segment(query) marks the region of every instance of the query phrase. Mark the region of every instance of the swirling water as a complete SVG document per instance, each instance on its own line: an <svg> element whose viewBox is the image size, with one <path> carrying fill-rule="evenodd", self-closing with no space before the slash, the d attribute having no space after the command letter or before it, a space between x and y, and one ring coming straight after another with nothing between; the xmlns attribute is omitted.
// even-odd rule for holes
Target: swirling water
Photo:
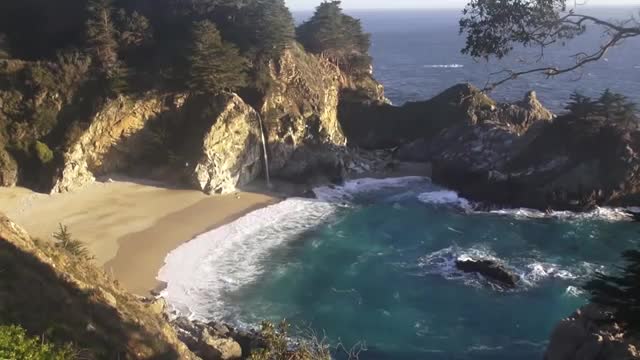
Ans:
<svg viewBox="0 0 640 360"><path fill-rule="evenodd" d="M332 343L352 344L364 340L370 349L360 358L374 359L540 359L554 324L586 301L579 287L595 271L607 271L620 261L620 252L638 245L640 227L615 209L601 209L584 215L562 212L548 214L522 209L482 212L473 211L473 204L423 178L364 179L347 182L344 186L315 189L319 199L290 199L250 214L232 223L200 236L170 253L158 277L168 284L164 295L178 311L196 318L217 319L252 326L264 319L278 320L286 318L297 327L309 327L327 334ZM460 257L491 258L503 263L522 277L515 290L500 289L481 277L457 272L452 263Z"/></svg>

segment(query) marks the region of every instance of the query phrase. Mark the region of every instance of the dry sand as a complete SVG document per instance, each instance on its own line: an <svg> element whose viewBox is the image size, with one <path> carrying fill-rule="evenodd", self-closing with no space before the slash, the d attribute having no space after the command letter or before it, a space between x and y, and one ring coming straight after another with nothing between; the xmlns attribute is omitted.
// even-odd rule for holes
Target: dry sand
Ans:
<svg viewBox="0 0 640 360"><path fill-rule="evenodd" d="M170 189L148 183L122 180L118 181L91 184L72 193L51 195L39 194L23 188L0 188L0 211L25 228L35 238L50 239L60 223L67 225L74 238L84 241L99 265L103 265L127 289L141 295L147 295L150 290L157 286L156 276L168 252L199 234L230 221L255 209L279 201L277 197L256 193L241 192L236 194L223 196L208 196L198 191Z"/></svg>

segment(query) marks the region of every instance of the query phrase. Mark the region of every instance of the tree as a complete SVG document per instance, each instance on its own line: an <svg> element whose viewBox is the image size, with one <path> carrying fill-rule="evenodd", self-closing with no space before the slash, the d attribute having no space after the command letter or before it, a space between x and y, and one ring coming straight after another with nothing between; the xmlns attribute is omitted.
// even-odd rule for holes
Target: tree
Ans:
<svg viewBox="0 0 640 360"><path fill-rule="evenodd" d="M86 24L87 30L87 41L88 49L100 74L105 76L108 79L115 77L118 72L118 45L116 39L116 29L112 20L112 13L111 0L90 0L88 4L88 10L89 16Z"/></svg>
<svg viewBox="0 0 640 360"><path fill-rule="evenodd" d="M225 91L232 91L247 85L247 70L248 64L246 59L242 57L234 46L223 42L220 34L215 25L209 21L205 20L193 23L193 36L190 55L188 60L190 65L189 86L194 92L216 94Z"/></svg>
<svg viewBox="0 0 640 360"><path fill-rule="evenodd" d="M635 121L636 105L625 96L621 94L612 92L610 89L606 89L597 101L597 107L598 113L608 121L614 121L617 123L628 126Z"/></svg>
<svg viewBox="0 0 640 360"><path fill-rule="evenodd" d="M517 77L534 73L541 73L550 77L576 70L587 64L602 59L611 48L620 44L626 39L640 36L640 22L631 16L627 21L616 23L592 16L576 13L578 4L572 8L567 8L567 0L470 0L463 12L463 16L460 22L460 32L466 34L466 45L462 52L477 58L488 59L492 57L502 58L512 52L516 46L533 47L540 49L539 60L543 57L546 48L554 44L564 45L570 40L585 33L588 28L596 27L602 31L607 40L595 50L587 50L576 53L573 57L574 61L573 65L563 66L545 65L523 70L508 69L501 72L505 77L488 83L484 90L489 91L497 86Z"/></svg>
<svg viewBox="0 0 640 360"><path fill-rule="evenodd" d="M623 257L626 261L626 265L620 268L620 273L617 275L606 275L601 273L597 273L594 278L585 285L585 289L590 293L592 302L604 306L613 310L613 317L624 324L627 329L635 332L640 331L640 251L631 250L623 253Z"/></svg>
<svg viewBox="0 0 640 360"><path fill-rule="evenodd" d="M341 7L341 1L325 1L317 7L312 17L297 28L297 36L299 41L309 51L317 54L321 54L341 66L354 59L368 59L366 67L371 63L368 54L370 43L370 35L364 32L360 21L343 13ZM363 62L359 61L357 65L363 66Z"/></svg>
<svg viewBox="0 0 640 360"><path fill-rule="evenodd" d="M569 111L579 119L586 120L589 115L594 114L597 110L597 102L577 91L570 95L570 101L565 108L565 109Z"/></svg>
<svg viewBox="0 0 640 360"><path fill-rule="evenodd" d="M59 231L53 234L56 243L55 245L59 248L74 256L83 260L92 260L93 258L90 254L84 243L80 241L73 238L66 225L59 224Z"/></svg>
<svg viewBox="0 0 640 360"><path fill-rule="evenodd" d="M293 18L284 1L285 0L252 0L248 5L242 8L237 21L240 25L240 31L236 32L237 36L233 40L252 55L258 58L265 59L277 58L282 52L295 38L295 27Z"/></svg>

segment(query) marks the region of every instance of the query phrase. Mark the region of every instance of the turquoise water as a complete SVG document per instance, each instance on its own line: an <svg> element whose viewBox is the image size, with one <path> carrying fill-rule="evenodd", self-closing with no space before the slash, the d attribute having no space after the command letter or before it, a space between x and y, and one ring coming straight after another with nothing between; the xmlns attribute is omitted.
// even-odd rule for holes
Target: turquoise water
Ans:
<svg viewBox="0 0 640 360"><path fill-rule="evenodd" d="M512 210L495 213L475 212L468 202L422 178L353 181L344 187L318 189L322 201L293 199L260 211L198 238L171 253L159 277L169 283L165 296L179 310L194 317L219 319L244 324L257 324L263 319L279 320L286 317L293 325L326 333L332 343L341 342L348 345L363 341L369 349L360 359L540 359L554 324L586 301L578 288L593 271L610 269L620 258L620 251L636 246L640 228L633 222L621 221L619 212L604 209L590 214L556 213L549 215L523 210ZM516 290L501 290L479 276L459 274L451 264L459 256L496 259L522 276Z"/></svg>

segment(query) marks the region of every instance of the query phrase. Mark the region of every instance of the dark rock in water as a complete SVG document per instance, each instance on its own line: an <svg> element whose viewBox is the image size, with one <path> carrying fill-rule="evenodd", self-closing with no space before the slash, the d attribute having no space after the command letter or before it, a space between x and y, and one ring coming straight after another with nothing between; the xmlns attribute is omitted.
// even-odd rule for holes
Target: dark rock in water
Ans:
<svg viewBox="0 0 640 360"><path fill-rule="evenodd" d="M478 260L470 259L468 260L455 260L456 267L460 270L467 273L476 273L481 275L491 281L499 283L499 284L509 288L514 288L520 276L514 274L508 270L502 265L492 260L482 259Z"/></svg>
<svg viewBox="0 0 640 360"><path fill-rule="evenodd" d="M626 210L625 213L629 215L634 221L636 221L640 222L640 212L636 212L628 210Z"/></svg>

